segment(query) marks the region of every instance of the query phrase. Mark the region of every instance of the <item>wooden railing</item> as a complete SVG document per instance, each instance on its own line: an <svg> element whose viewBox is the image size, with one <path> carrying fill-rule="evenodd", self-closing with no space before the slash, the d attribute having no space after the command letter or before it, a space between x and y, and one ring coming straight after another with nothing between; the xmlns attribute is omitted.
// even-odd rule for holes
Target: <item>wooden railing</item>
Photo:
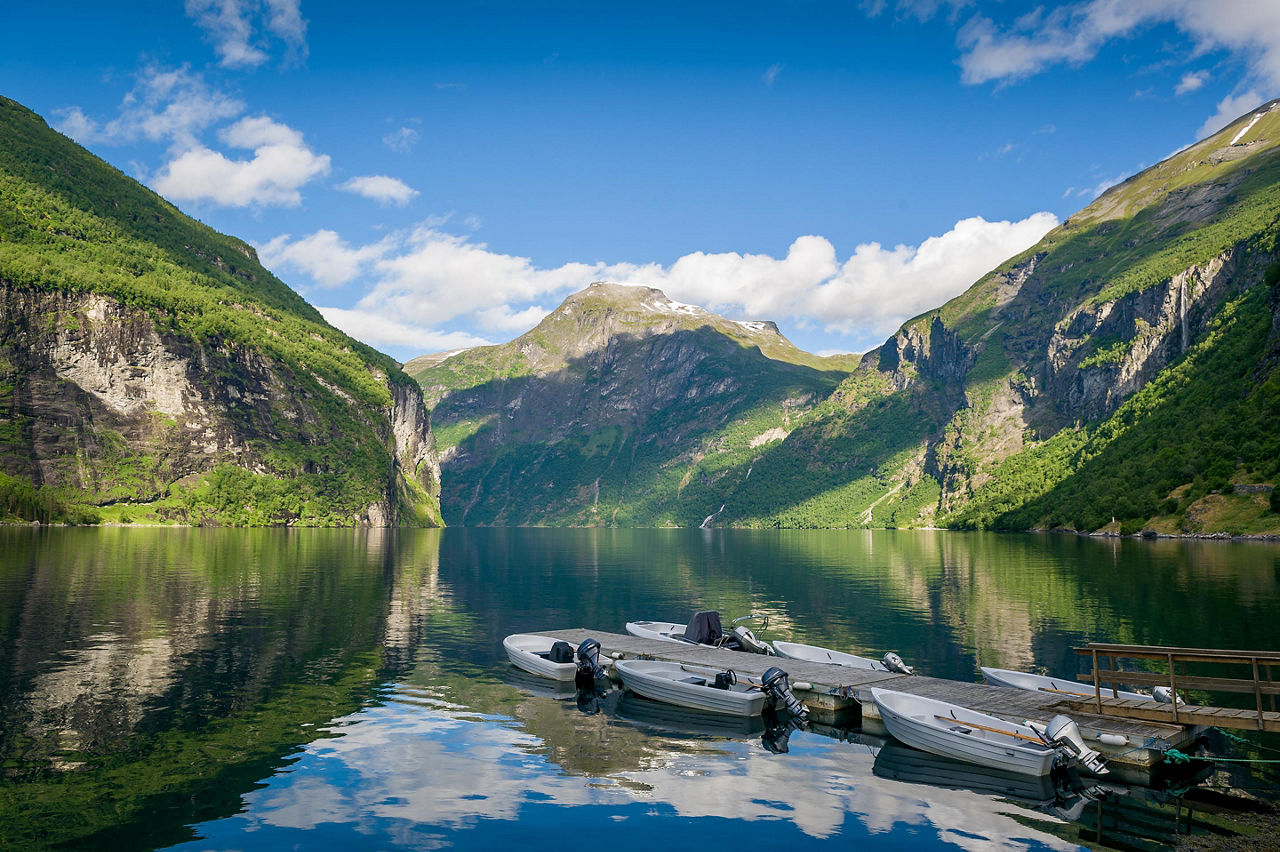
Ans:
<svg viewBox="0 0 1280 852"><path fill-rule="evenodd" d="M1201 649L1175 647L1090 643L1087 647L1073 649L1077 655L1090 657L1093 671L1078 676L1078 680L1094 684L1094 701L1097 714L1104 714L1108 708L1103 703L1103 698L1118 698L1117 691L1121 684L1136 686L1167 686L1175 696L1186 690L1203 690L1215 692L1251 694L1255 697L1257 730L1272 729L1280 687L1277 670L1280 666L1280 652ZM1187 668L1193 664L1200 668L1207 664L1248 668L1251 677L1212 677L1188 673ZM1117 660L1164 661L1168 673L1122 670L1117 667ZM1199 724L1205 714L1196 712L1189 706L1181 711L1185 719L1180 718L1180 706L1175 702L1160 707L1171 712L1173 723ZM1269 701L1271 713L1264 710L1264 696ZM1099 664L1104 660L1108 663L1105 669Z"/></svg>

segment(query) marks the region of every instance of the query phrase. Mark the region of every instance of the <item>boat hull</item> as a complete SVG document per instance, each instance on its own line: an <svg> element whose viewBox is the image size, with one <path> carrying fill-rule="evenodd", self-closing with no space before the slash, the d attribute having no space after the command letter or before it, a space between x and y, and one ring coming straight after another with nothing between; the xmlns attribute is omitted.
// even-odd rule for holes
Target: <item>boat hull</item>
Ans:
<svg viewBox="0 0 1280 852"><path fill-rule="evenodd" d="M627 622L625 628L628 633L638 637L687 644L695 644L684 638L684 632L687 625L667 622L647 621Z"/></svg>
<svg viewBox="0 0 1280 852"><path fill-rule="evenodd" d="M832 664L855 668L885 672L889 670L879 661L817 646L779 641L774 641L773 646L778 656L803 661Z"/></svg>
<svg viewBox="0 0 1280 852"><path fill-rule="evenodd" d="M1068 680L1023 672L986 667L980 667L985 682L992 685L1014 688L1030 691L1040 691L1072 697L1093 698L1095 694L1093 689L1087 685ZM1104 688L1101 693L1103 698L1114 697L1130 700L1155 701L1152 695L1121 690L1116 694L1109 688Z"/></svg>
<svg viewBox="0 0 1280 852"><path fill-rule="evenodd" d="M1048 746L986 730L991 728L1039 740L1032 728L944 702L919 696L872 688L871 692L887 729L894 737L905 744L937 755L1019 774L1037 776L1050 774L1057 752ZM938 717L946 717L944 723Z"/></svg>
<svg viewBox="0 0 1280 852"><path fill-rule="evenodd" d="M745 717L760 715L766 702L765 695L758 689L749 688L743 683L729 689L719 689L706 685L715 679L715 670L707 670L654 660L621 660L615 663L615 670L626 687L640 696L661 702L717 714Z"/></svg>
<svg viewBox="0 0 1280 852"><path fill-rule="evenodd" d="M531 674L561 682L574 680L577 669L575 662L556 663L541 655L548 653L555 638L534 634L513 634L503 639L503 645L509 660L516 667Z"/></svg>

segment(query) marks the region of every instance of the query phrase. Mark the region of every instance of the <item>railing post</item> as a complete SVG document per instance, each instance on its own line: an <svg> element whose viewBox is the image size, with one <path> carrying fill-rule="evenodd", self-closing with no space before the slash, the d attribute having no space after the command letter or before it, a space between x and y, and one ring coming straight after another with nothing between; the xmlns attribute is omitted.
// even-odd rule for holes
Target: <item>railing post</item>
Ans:
<svg viewBox="0 0 1280 852"><path fill-rule="evenodd" d="M1176 682L1173 654L1169 653L1167 656L1169 667L1170 685L1173 713L1173 723L1179 724L1178 711L1178 706Z"/></svg>
<svg viewBox="0 0 1280 852"><path fill-rule="evenodd" d="M1254 683L1257 711L1257 724L1259 732L1264 730L1264 722L1262 701L1260 685L1261 686L1257 657L1251 658Z"/></svg>
<svg viewBox="0 0 1280 852"><path fill-rule="evenodd" d="M1109 663L1112 676L1112 697L1118 699L1118 683L1116 679L1117 666L1116 657L1113 653L1109 658Z"/></svg>
<svg viewBox="0 0 1280 852"><path fill-rule="evenodd" d="M1097 705L1098 711L1098 715L1102 716L1102 684L1098 679L1098 648L1092 648L1093 654L1093 702Z"/></svg>

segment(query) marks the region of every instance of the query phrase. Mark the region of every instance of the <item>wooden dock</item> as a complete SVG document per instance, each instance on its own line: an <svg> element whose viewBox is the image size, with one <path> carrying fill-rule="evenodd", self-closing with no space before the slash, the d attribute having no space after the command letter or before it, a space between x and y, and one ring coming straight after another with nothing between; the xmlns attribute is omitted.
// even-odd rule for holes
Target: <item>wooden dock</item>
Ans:
<svg viewBox="0 0 1280 852"><path fill-rule="evenodd" d="M1148 785L1167 748L1187 749L1200 730L1194 726L1101 715L1089 711L1093 698L1084 701L1050 694L921 676L875 671L662 641L580 628L539 632L576 646L588 637L600 642L603 656L619 659L647 658L724 669L760 677L768 667L777 665L788 673L793 684L808 684L810 689L796 691L817 722L847 727L860 727L870 733L885 732L869 690L876 686L947 701L1017 723L1026 720L1046 722L1059 712L1073 718L1088 744L1109 759L1110 770L1117 781ZM1119 744L1112 745L1097 739L1104 734Z"/></svg>

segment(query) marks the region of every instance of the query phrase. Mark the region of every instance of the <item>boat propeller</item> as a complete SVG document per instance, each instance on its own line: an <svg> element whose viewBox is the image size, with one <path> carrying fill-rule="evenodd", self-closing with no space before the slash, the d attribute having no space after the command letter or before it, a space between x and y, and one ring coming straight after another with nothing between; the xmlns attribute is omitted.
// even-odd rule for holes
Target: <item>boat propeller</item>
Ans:
<svg viewBox="0 0 1280 852"><path fill-rule="evenodd" d="M772 700L776 704L783 704L791 714L802 721L807 720L808 716L806 707L795 697L790 684L788 673L776 666L771 666L763 674L761 680L762 689Z"/></svg>
<svg viewBox="0 0 1280 852"><path fill-rule="evenodd" d="M1059 753L1079 763L1092 773L1101 775L1107 773L1106 760L1097 752L1089 748L1085 743L1075 722L1065 715L1059 714L1053 717L1046 726L1033 722L1027 723L1047 744L1057 749Z"/></svg>
<svg viewBox="0 0 1280 852"><path fill-rule="evenodd" d="M595 639L588 637L582 641L577 650L577 670L580 675L589 676L596 678L606 678L605 674L599 663L599 659L601 647L600 643Z"/></svg>

